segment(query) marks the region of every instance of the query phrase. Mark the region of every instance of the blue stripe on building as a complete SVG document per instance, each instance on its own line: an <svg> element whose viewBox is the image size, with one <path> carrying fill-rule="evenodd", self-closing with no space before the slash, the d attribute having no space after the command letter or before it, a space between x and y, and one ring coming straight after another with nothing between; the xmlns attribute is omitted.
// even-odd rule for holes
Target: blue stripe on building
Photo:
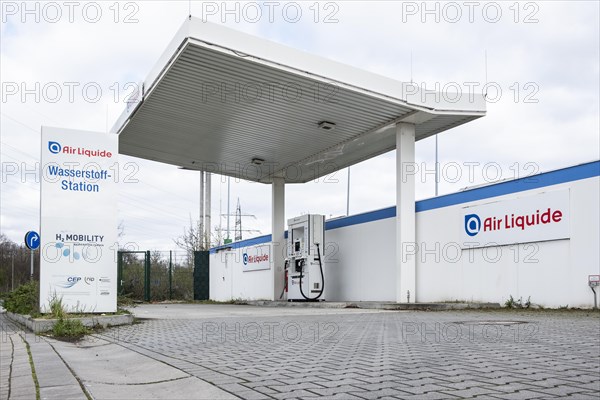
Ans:
<svg viewBox="0 0 600 400"><path fill-rule="evenodd" d="M503 182L428 199L417 201L415 205L416 212L421 212L501 196L565 183L600 176L600 161L591 162L518 179ZM326 221L325 229L330 230L395 217L396 213L396 206ZM271 242L271 234L221 246L211 249L211 253L228 248L236 249ZM287 230L284 235L287 239Z"/></svg>

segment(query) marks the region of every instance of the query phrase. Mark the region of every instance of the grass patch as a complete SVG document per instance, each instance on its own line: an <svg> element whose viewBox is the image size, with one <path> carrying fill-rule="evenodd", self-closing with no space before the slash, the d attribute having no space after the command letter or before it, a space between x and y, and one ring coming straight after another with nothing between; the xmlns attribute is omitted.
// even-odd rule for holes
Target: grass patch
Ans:
<svg viewBox="0 0 600 400"><path fill-rule="evenodd" d="M127 294L125 295L119 295L117 298L117 305L119 308L126 307L135 307L135 306L137 302L132 298L132 294Z"/></svg>
<svg viewBox="0 0 600 400"><path fill-rule="evenodd" d="M248 303L244 300L240 299L234 299L226 301L218 301L212 300L208 299L210 300L202 300L184 301L179 303L182 304L230 304L245 305Z"/></svg>
<svg viewBox="0 0 600 400"><path fill-rule="evenodd" d="M509 298L504 304L506 308L513 309L528 309L530 308L532 304L529 296L525 302L523 302L522 297L517 300L514 299L512 295L511 294Z"/></svg>
<svg viewBox="0 0 600 400"><path fill-rule="evenodd" d="M71 319L72 315L67 312L63 304L62 298L54 294L49 302L50 313L48 315L49 317L57 320L51 331L52 335L55 339L72 342L80 340L87 334L91 333L90 329L83 325L80 319Z"/></svg>
<svg viewBox="0 0 600 400"><path fill-rule="evenodd" d="M93 331L82 324L82 323L79 319L59 319L54 325L52 331L52 336L56 339L66 341L78 341L82 339L85 335L90 333Z"/></svg>

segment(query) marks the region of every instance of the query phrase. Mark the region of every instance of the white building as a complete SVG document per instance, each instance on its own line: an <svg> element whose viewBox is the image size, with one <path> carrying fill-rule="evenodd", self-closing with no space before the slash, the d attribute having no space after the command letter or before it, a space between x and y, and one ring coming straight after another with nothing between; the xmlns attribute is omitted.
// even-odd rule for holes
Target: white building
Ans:
<svg viewBox="0 0 600 400"><path fill-rule="evenodd" d="M593 307L593 294L588 285L588 276L600 274L600 162L596 161L525 178L502 182L416 202L416 246L407 245L403 254L416 259L416 302L466 301L503 303L511 296L549 307ZM395 206L384 209L326 221L325 270L328 301L395 301L399 297L396 292L396 244ZM244 263L244 254L272 254L271 237L267 235L212 250L210 258L210 298L216 300L244 299L249 300L263 299L273 300L272 257L257 263ZM466 233L465 216L480 216L479 232L472 237ZM490 224L495 216L498 222L496 231ZM484 226L485 218L490 218L487 231Z"/></svg>

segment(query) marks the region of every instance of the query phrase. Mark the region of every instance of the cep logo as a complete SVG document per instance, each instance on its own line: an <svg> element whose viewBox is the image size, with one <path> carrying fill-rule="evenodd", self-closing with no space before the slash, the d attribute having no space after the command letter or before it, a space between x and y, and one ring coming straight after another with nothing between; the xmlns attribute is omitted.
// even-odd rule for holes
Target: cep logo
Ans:
<svg viewBox="0 0 600 400"><path fill-rule="evenodd" d="M67 289L72 287L78 283L80 280L81 282L81 277L77 276L70 276L64 281L57 283L56 286Z"/></svg>
<svg viewBox="0 0 600 400"><path fill-rule="evenodd" d="M51 153L56 154L60 153L62 149L62 147L58 142L50 141L48 143L48 149Z"/></svg>
<svg viewBox="0 0 600 400"><path fill-rule="evenodd" d="M248 264L248 255L249 254L245 253L243 255L243 264L246 265Z"/></svg>
<svg viewBox="0 0 600 400"><path fill-rule="evenodd" d="M481 228L481 221L478 215L474 214L468 214L470 215L465 215L465 232L470 236L474 236L478 234Z"/></svg>

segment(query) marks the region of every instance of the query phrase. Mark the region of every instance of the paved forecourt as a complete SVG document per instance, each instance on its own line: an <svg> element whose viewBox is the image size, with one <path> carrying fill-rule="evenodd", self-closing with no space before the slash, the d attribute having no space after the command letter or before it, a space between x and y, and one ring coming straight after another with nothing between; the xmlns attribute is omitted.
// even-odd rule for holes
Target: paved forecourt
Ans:
<svg viewBox="0 0 600 400"><path fill-rule="evenodd" d="M590 311L452 311L440 312L343 309L279 308L227 305L143 305L132 310L142 319L142 324L111 329L101 336L105 340L165 363L239 397L251 399L337 398L344 399L477 398L522 399L564 397L597 399L600 392L600 364L599 313Z"/></svg>

